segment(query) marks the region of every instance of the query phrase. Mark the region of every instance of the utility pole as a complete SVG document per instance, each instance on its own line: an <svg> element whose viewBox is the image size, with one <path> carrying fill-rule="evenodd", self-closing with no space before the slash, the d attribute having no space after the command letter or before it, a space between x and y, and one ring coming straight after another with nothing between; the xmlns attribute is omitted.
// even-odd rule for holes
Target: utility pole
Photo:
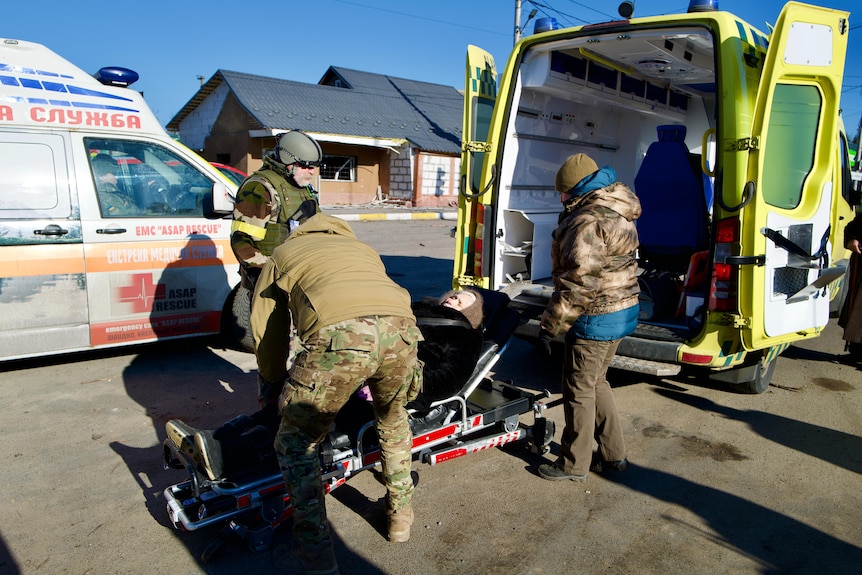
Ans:
<svg viewBox="0 0 862 575"><path fill-rule="evenodd" d="M523 30L530 21L536 16L537 12L535 8L529 13L528 17L523 26L520 25L521 17L521 0L516 0L515 7L515 17L514 40L515 45L521 39Z"/></svg>
<svg viewBox="0 0 862 575"><path fill-rule="evenodd" d="M514 40L515 45L521 38L521 28L520 24L521 14L521 0L515 0L515 17Z"/></svg>

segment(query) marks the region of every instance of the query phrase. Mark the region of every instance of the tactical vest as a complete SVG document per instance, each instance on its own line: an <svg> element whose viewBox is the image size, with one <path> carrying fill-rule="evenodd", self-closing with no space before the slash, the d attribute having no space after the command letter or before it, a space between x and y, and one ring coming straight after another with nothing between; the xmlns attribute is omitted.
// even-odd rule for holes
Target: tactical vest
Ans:
<svg viewBox="0 0 862 575"><path fill-rule="evenodd" d="M273 170L265 169L257 172L247 180L259 183L265 187L273 198L277 198L280 207L277 221L271 221L267 224L265 237L258 244L261 253L268 257L272 255L273 250L286 240L290 233L289 219L304 200L317 200L309 186L302 188L293 187L281 174Z"/></svg>

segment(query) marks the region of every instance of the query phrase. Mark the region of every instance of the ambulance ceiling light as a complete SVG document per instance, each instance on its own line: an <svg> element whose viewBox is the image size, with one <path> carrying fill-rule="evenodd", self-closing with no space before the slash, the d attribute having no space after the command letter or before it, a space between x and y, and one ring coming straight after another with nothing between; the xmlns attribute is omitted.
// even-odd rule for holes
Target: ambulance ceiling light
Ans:
<svg viewBox="0 0 862 575"><path fill-rule="evenodd" d="M139 79L139 75L135 71L121 67L103 67L94 75L95 79L104 85L110 86L127 87L133 84Z"/></svg>

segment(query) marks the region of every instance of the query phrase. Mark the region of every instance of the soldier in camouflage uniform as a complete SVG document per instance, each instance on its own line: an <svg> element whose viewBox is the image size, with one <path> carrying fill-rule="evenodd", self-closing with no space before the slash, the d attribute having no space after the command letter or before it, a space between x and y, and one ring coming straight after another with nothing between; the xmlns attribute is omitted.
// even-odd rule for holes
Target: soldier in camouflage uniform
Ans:
<svg viewBox="0 0 862 575"><path fill-rule="evenodd" d="M119 168L117 162L109 154L100 153L91 159L92 168L96 183L102 215L108 217L113 217L139 215L140 211L130 196L119 188L117 172Z"/></svg>
<svg viewBox="0 0 862 575"><path fill-rule="evenodd" d="M277 546L272 554L277 567L285 573L338 573L326 514L318 447L344 403L365 383L370 387L387 493L387 510L390 542L408 541L412 521L411 436L405 404L417 395L422 370L417 358L417 345L422 337L412 312L409 293L389 279L378 254L356 238L346 221L319 212L303 222L280 247L276 248L256 284L251 319L260 376L268 382L284 382L279 399L282 421L274 444L293 508L293 531L298 547ZM297 333L297 355L288 372L287 360L291 318Z"/></svg>
<svg viewBox="0 0 862 575"><path fill-rule="evenodd" d="M639 289L635 256L639 243L634 220L641 215L641 204L630 188L616 179L616 174L610 166L599 169L592 159L582 153L568 158L556 175L556 187L564 207L552 237L552 276L555 289L541 318L542 336L549 337L565 334L565 351L562 386L565 422L559 459L554 463L540 465L538 472L545 479L585 482L589 471L623 470L628 466L622 429L613 394L606 376L609 365L622 338L633 332L637 325ZM593 459L593 440L598 442L598 452Z"/></svg>
<svg viewBox="0 0 862 575"><path fill-rule="evenodd" d="M244 181L237 192L234 209L231 238L231 246L239 262L245 287L253 289L254 281L275 248L285 240L290 232L290 218L304 201L318 199L311 185L316 167L320 165L322 153L316 141L302 132L294 130L280 135L276 146L272 153L263 159L263 166Z"/></svg>

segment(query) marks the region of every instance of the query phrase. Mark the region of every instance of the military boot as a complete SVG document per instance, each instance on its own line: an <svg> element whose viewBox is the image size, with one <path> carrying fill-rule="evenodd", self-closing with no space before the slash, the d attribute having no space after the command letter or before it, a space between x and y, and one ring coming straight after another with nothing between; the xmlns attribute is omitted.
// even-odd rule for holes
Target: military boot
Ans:
<svg viewBox="0 0 862 575"><path fill-rule="evenodd" d="M400 510L387 509L388 529L388 535L389 541L399 543L408 541L410 536L410 531L414 518L412 507L408 507Z"/></svg>
<svg viewBox="0 0 862 575"><path fill-rule="evenodd" d="M199 431L178 419L173 419L166 422L166 432L167 436L177 450L188 455L193 459L197 458L197 450L195 446L194 435Z"/></svg>
<svg viewBox="0 0 862 575"><path fill-rule="evenodd" d="M273 550L272 557L275 568L280 573L287 575L340 575L335 557L331 539L327 538L323 542L314 544L310 543L299 543L295 545L281 544L276 546Z"/></svg>

